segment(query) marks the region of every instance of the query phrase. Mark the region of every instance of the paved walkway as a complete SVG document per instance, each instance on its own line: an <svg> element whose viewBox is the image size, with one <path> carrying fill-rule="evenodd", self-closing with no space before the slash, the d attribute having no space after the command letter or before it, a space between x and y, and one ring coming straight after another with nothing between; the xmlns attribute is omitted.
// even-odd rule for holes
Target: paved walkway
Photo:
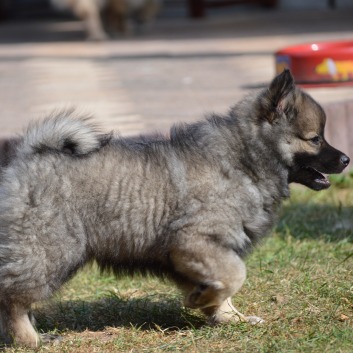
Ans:
<svg viewBox="0 0 353 353"><path fill-rule="evenodd" d="M224 112L241 97L268 82L274 75L273 51L285 46L300 42L353 38L353 9L346 9L333 11L277 12L235 12L213 16L197 21L182 17L161 18L149 31L135 38L117 40L104 43L85 43L81 22L75 21L40 21L29 23L0 23L0 88L1 124L0 137L19 132L29 120L46 115L54 109L75 106L82 112L93 113L106 128L118 130L121 134L126 135L155 130L165 131L173 122L198 120L206 112ZM353 99L353 88L310 89L310 93L322 103L337 102Z"/></svg>

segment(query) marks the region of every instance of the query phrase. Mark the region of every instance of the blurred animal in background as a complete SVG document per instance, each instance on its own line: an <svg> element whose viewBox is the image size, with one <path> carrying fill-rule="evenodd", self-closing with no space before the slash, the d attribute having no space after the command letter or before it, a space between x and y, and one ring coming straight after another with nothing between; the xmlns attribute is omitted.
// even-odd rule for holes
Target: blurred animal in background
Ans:
<svg viewBox="0 0 353 353"><path fill-rule="evenodd" d="M162 0L108 0L107 5L103 12L104 23L106 24L109 33L115 33L119 32L128 35L134 34L138 30L154 21L161 8Z"/></svg>
<svg viewBox="0 0 353 353"><path fill-rule="evenodd" d="M105 40L110 36L106 33L114 34L119 32L125 35L131 35L143 25L153 22L161 7L162 0L51 0L51 2L57 9L64 10L69 10L84 22L87 34L89 40Z"/></svg>

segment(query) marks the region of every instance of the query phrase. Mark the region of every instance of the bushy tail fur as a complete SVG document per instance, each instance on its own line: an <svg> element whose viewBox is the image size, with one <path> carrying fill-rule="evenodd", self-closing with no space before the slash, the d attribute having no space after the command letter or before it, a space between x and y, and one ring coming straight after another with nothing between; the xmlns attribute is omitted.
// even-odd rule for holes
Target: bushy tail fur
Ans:
<svg viewBox="0 0 353 353"><path fill-rule="evenodd" d="M96 127L90 123L88 118L73 116L73 111L56 113L42 121L31 124L24 135L22 141L19 145L17 151L24 154L31 154L49 152L60 152L79 156L88 154L97 150L108 142L111 136L99 134Z"/></svg>

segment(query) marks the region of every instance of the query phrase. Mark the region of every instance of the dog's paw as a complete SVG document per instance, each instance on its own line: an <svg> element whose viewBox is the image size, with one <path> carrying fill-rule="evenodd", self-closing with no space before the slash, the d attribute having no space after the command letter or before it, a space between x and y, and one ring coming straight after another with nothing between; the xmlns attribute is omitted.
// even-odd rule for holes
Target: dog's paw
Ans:
<svg viewBox="0 0 353 353"><path fill-rule="evenodd" d="M246 322L253 325L256 325L265 323L265 319L264 321L262 318L255 316L246 316L245 319Z"/></svg>

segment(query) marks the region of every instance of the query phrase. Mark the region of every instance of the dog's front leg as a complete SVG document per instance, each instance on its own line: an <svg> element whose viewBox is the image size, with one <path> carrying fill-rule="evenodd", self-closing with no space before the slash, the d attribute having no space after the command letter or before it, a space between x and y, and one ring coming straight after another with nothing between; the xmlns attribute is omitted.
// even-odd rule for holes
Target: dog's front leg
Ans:
<svg viewBox="0 0 353 353"><path fill-rule="evenodd" d="M79 0L75 2L74 1L74 5L72 9L75 14L84 21L89 40L97 41L106 40L107 36L103 28L100 16L100 10L98 5L95 1Z"/></svg>
<svg viewBox="0 0 353 353"><path fill-rule="evenodd" d="M181 276L182 280L178 280L178 284L185 294L185 298L184 302L185 306L196 309L201 309L208 318L211 324L233 321L242 321L254 324L264 322L261 318L250 316L245 316L235 309L231 302L231 298L242 286L246 277L246 270L245 265L241 258L231 249L227 249L208 239L208 238L194 236L191 238L186 238L171 254L171 259L175 269ZM188 239L192 239L193 243L188 245Z"/></svg>

